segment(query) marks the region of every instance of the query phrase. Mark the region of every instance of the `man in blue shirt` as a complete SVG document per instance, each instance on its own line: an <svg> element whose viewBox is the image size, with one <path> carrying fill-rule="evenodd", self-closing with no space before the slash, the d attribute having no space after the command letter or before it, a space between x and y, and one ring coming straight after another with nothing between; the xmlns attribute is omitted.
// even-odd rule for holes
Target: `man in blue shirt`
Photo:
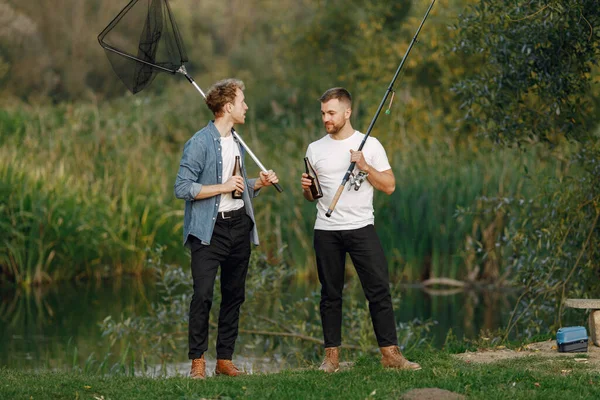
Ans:
<svg viewBox="0 0 600 400"><path fill-rule="evenodd" d="M216 118L194 135L185 145L175 185L175 197L185 200L184 223L184 245L191 249L191 265L194 288L189 314L189 357L192 361L190 377L203 380L206 375L204 354L208 347L209 314L212 304L214 283L219 265L221 268L221 302L218 325L216 374L237 376L243 373L231 362L238 333L239 311L245 299L245 282L251 250L251 243L259 244L251 199L257 196L260 188L279 182L274 171L260 172L259 178L247 179L245 163L241 163L241 174L234 175L236 157L243 161L244 149L231 134L234 124L243 124L248 107L245 102L243 82L235 79L226 79L216 83L207 91L206 102ZM241 199L231 194L235 191L242 194Z"/></svg>

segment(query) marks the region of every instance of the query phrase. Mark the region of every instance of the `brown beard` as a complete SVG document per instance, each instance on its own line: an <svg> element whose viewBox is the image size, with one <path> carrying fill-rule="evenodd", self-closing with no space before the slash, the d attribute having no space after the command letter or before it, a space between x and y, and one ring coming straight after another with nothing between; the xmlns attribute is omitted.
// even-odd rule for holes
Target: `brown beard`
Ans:
<svg viewBox="0 0 600 400"><path fill-rule="evenodd" d="M344 123L340 126L333 124L332 128L330 129L334 129L332 131L328 130L327 126L325 126L325 128L328 133L328 134L332 134L334 135L338 133L345 125L345 120Z"/></svg>

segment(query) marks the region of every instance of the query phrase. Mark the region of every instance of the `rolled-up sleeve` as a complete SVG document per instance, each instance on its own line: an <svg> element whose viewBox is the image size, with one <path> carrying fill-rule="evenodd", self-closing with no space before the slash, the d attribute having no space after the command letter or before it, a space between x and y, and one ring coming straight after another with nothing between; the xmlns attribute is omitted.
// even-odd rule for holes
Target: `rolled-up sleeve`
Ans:
<svg viewBox="0 0 600 400"><path fill-rule="evenodd" d="M257 178L248 178L250 179L246 179L247 187L248 187L249 195L250 198L254 198L258 196L260 192L261 189L254 189L255 184L257 180Z"/></svg>
<svg viewBox="0 0 600 400"><path fill-rule="evenodd" d="M174 193L177 198L189 201L194 200L202 188L202 184L197 183L199 177L203 170L205 155L201 145L200 146L197 140L190 140L185 145L179 169L174 187Z"/></svg>

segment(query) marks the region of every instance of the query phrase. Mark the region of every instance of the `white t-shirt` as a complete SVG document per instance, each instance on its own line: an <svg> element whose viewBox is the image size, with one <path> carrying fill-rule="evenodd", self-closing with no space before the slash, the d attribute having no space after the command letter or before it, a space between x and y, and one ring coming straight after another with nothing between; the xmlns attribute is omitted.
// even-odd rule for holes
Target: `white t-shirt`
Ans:
<svg viewBox="0 0 600 400"><path fill-rule="evenodd" d="M221 137L221 148L223 165L222 176L222 183L226 182L232 176L235 162L235 156L240 156L239 146L235 142L232 134L225 137ZM220 212L227 211L236 210L244 206L244 201L241 199L234 199L230 191L221 195L221 198L218 211ZM240 163L241 165L241 158Z"/></svg>
<svg viewBox="0 0 600 400"><path fill-rule="evenodd" d="M374 190L368 179L364 180L359 190L350 189L350 180L347 184L332 214L328 219L325 214L350 165L350 149L357 150L365 135L355 130L353 135L343 140L334 140L328 135L312 143L308 147L306 155L316 172L323 191L323 197L317 200L317 216L314 229L325 230L344 230L357 229L374 223L373 194ZM391 169L385 150L376 138L369 136L362 150L366 162L377 171L385 171ZM354 174L358 174L358 168L354 168Z"/></svg>

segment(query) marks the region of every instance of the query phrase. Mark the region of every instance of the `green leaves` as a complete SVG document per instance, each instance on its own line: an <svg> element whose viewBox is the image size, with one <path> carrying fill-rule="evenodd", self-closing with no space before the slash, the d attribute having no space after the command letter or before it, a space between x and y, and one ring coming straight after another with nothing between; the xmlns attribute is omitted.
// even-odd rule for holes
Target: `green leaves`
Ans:
<svg viewBox="0 0 600 400"><path fill-rule="evenodd" d="M600 24L600 11L596 1L552 1L544 5L534 2L525 4L481 0L478 4L470 8L457 25L459 35L454 44L454 50L465 56L465 62L473 62L476 66L464 74L454 88L463 104L465 122L478 127L477 132L500 142L525 142L529 140L540 140L558 143L562 137L583 140L597 119L594 112L593 95L598 93L597 89L592 90L590 72L600 56L600 35L591 28Z"/></svg>
<svg viewBox="0 0 600 400"><path fill-rule="evenodd" d="M600 50L600 8L595 0L573 0L534 2L481 0L463 15L456 27L458 33L453 50L475 65L458 79L453 89L461 101L464 114L462 125L496 142L519 145L526 150L532 142L543 141L557 150L553 154L565 167L565 173L557 179L544 179L525 171L532 179L535 194L525 199L526 209L518 202L501 204L508 217L508 224L504 234L504 251L510 255L509 260L514 280L527 288L515 310L506 335L515 327L528 335L549 327L540 326L540 321L555 317L555 326L560 326L562 297L572 295L591 297L598 292L597 266L600 261L598 226L598 211L600 172L600 149L597 138L590 133L598 121L598 87L592 85ZM565 144L564 137L580 144L569 146ZM488 202L489 209L496 206Z"/></svg>

